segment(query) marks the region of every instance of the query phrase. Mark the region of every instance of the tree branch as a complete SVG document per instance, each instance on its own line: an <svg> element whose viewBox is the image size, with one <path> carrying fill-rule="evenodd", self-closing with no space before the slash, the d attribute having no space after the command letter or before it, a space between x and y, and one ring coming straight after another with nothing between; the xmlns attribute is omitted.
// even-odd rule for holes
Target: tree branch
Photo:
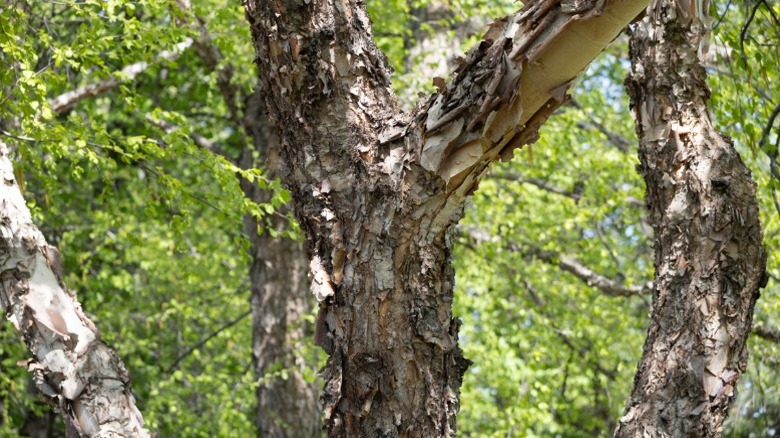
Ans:
<svg viewBox="0 0 780 438"><path fill-rule="evenodd" d="M251 314L251 308L234 319L226 323L210 334L199 341L177 357L174 361L164 372L168 374L177 368L181 362L195 351L204 346L208 342L222 332L235 325Z"/></svg>
<svg viewBox="0 0 780 438"><path fill-rule="evenodd" d="M61 408L67 428L80 436L127 436L150 437L131 392L129 374L116 353L102 342L94 325L84 314L75 296L65 288L59 251L47 244L42 234L32 222L31 216L16 181L6 145L0 140L0 172L5 183L0 190L0 216L2 224L2 238L0 242L0 307L24 340L33 358L25 362L39 389L52 404Z"/></svg>
<svg viewBox="0 0 780 438"><path fill-rule="evenodd" d="M752 330L752 334L765 340L770 341L774 343L780 343L780 330L773 328L762 326L755 326Z"/></svg>
<svg viewBox="0 0 780 438"><path fill-rule="evenodd" d="M568 272L588 285L598 289L607 295L615 297L622 297L641 296L651 293L653 286L651 280L640 286L627 286L594 271L575 259L556 252L545 250L527 243L519 244L515 242L506 242L502 245L507 250L540 260L548 264L558 266L561 270ZM500 241L498 237L490 235L487 231L476 228L462 229L462 234L468 239L476 243Z"/></svg>
<svg viewBox="0 0 780 438"><path fill-rule="evenodd" d="M457 77L426 104L425 141L420 152L420 163L423 168L435 172L447 182L459 185L468 175L477 176L487 163L499 157L510 158L513 150L536 140L539 126L565 101L569 86L591 60L623 29L624 25L638 15L648 2L642 1L610 2L607 8L605 2L582 2L579 9L574 9L566 2L530 2L515 15L498 20L492 24L479 45L471 50L456 73Z"/></svg>
<svg viewBox="0 0 780 438"><path fill-rule="evenodd" d="M592 116L592 113L583 111L583 113L588 119L588 121L581 120L577 122L577 126L581 129L588 130L592 130L594 129L603 134L612 145L622 152L627 153L631 153L631 146L634 142L630 141L626 138L606 128L605 126ZM582 106L575 99L571 99L570 104L576 108L582 110Z"/></svg>
<svg viewBox="0 0 780 438"><path fill-rule="evenodd" d="M527 177L514 173L502 174L495 174L490 176L493 178L519 182L521 183L533 185L543 190L570 198L577 202L581 199L584 188L584 184L582 181L576 182L572 191L555 185L545 180L539 178Z"/></svg>
<svg viewBox="0 0 780 438"><path fill-rule="evenodd" d="M147 69L150 65L146 60L125 66L119 73L99 82L92 84L80 87L76 89L62 94L54 98L49 101L51 107L54 112L60 114L74 107L80 102L88 98L100 96L112 91L116 86L120 84L120 77L124 80L132 80L139 74ZM174 49L160 52L156 57L161 61L169 61L175 59L194 42L188 38L172 48Z"/></svg>
<svg viewBox="0 0 780 438"><path fill-rule="evenodd" d="M178 21L188 26L197 30L200 35L194 42L196 51L208 70L217 74L217 86L221 93L229 113L232 121L239 127L243 125L241 113L237 102L239 88L233 82L233 66L229 64L219 67L223 57L217 46L213 44L211 36L205 25L205 20L199 17L192 12L189 0L176 0L176 5L188 19ZM198 22L197 26L190 20L190 16Z"/></svg>

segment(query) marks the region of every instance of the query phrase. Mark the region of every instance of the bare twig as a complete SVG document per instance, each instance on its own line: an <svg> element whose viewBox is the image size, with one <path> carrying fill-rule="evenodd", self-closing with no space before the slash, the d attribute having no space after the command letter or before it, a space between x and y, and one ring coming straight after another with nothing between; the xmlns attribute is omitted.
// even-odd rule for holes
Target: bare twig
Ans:
<svg viewBox="0 0 780 438"><path fill-rule="evenodd" d="M581 199L585 184L580 181L575 184L573 189L569 190L555 185L545 180L539 178L527 177L514 173L509 174L497 174L491 175L492 178L501 179L520 182L526 184L531 184L543 190L570 198L577 202Z"/></svg>
<svg viewBox="0 0 780 438"><path fill-rule="evenodd" d="M244 312L234 319L226 323L215 331L199 341L177 357L175 361L164 371L167 374L178 368L179 364L183 360L222 332L235 325L251 314L251 309Z"/></svg>

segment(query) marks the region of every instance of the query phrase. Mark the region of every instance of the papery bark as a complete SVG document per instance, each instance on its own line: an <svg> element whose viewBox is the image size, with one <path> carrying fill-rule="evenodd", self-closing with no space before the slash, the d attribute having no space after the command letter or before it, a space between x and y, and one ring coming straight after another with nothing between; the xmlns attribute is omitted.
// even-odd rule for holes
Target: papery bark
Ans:
<svg viewBox="0 0 780 438"><path fill-rule="evenodd" d="M267 111L281 142L278 172L292 192L299 220L306 235L312 291L320 302L317 342L331 355L323 372L326 381L323 396L327 436L454 436L460 382L468 364L457 346L458 321L452 317L451 308L454 276L450 262L450 231L461 217L463 206L491 162L511 157L513 149L536 140L538 128L566 98L567 87L587 65L647 4L644 0L589 2L531 2L515 15L496 21L458 68L455 79L411 114L400 112L389 86L389 70L385 59L372 40L370 21L361 3L347 0L276 0L268 1L246 0L245 5L255 45Z"/></svg>
<svg viewBox="0 0 780 438"><path fill-rule="evenodd" d="M695 3L655 0L631 37L632 68L627 84L636 118L639 143L640 170L647 184L646 200L655 232L655 274L651 323L628 406L615 433L615 437L717 437L734 399L739 376L746 368L746 340L750 332L753 310L760 288L766 285L766 253L763 247L755 183L729 139L714 128L707 108L709 92L701 59L707 48L708 26L707 8Z"/></svg>
<svg viewBox="0 0 780 438"><path fill-rule="evenodd" d="M64 285L59 251L47 244L43 236L34 224L16 180L6 145L0 141L0 173L2 177L0 198L0 307L23 338L32 357L25 364L43 395L63 412L68 436L100 437L149 437L142 416L136 407L127 370L115 352L102 342L94 325L84 314L76 298Z"/></svg>

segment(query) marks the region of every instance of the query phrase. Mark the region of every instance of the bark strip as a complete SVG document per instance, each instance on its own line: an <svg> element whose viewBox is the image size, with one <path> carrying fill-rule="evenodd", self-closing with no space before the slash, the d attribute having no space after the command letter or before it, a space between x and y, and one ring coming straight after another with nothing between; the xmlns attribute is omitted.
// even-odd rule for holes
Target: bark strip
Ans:
<svg viewBox="0 0 780 438"><path fill-rule="evenodd" d="M42 234L33 223L14 175L6 144L0 142L0 173L3 179L0 193L0 306L13 325L20 333L33 357L25 362L39 389L51 403L62 410L69 436L100 437L150 436L143 426L144 422L131 392L129 374L116 353L102 342L94 325L84 314L74 295L64 287L59 251L47 244Z"/></svg>
<svg viewBox="0 0 780 438"><path fill-rule="evenodd" d="M766 254L763 246L754 181L728 138L714 129L707 108L709 93L701 60L706 49L709 20L701 3L669 0L655 0L633 32L630 49L632 66L627 85L635 115L639 140L640 170L647 184L646 199L655 233L655 275L651 323L626 412L615 433L615 437L717 437L733 401L739 376L746 368L746 340L750 332L754 305L767 278L765 274Z"/></svg>

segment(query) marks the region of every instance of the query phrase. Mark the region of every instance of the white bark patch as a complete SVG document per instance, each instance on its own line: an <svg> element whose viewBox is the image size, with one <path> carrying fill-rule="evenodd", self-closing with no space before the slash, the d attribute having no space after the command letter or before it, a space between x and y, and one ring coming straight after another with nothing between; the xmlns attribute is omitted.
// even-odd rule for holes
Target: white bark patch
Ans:
<svg viewBox="0 0 780 438"><path fill-rule="evenodd" d="M26 342L28 349L35 359L25 362L41 391L64 409L66 422L85 436L122 436L149 437L149 433L143 428L143 419L130 392L127 372L120 360L107 346L98 340L97 332L92 323L84 314L74 296L64 289L61 279L54 273L61 271L59 258L52 256L57 250L47 245L43 236L32 222L30 213L15 180L6 145L0 142L0 240L0 270L1 274L0 295L7 315Z"/></svg>
<svg viewBox="0 0 780 438"><path fill-rule="evenodd" d="M327 271L323 262L318 256L314 256L310 263L310 274L312 281L311 286L311 290L318 302L322 302L327 298L334 295L334 291L331 282L331 278Z"/></svg>

